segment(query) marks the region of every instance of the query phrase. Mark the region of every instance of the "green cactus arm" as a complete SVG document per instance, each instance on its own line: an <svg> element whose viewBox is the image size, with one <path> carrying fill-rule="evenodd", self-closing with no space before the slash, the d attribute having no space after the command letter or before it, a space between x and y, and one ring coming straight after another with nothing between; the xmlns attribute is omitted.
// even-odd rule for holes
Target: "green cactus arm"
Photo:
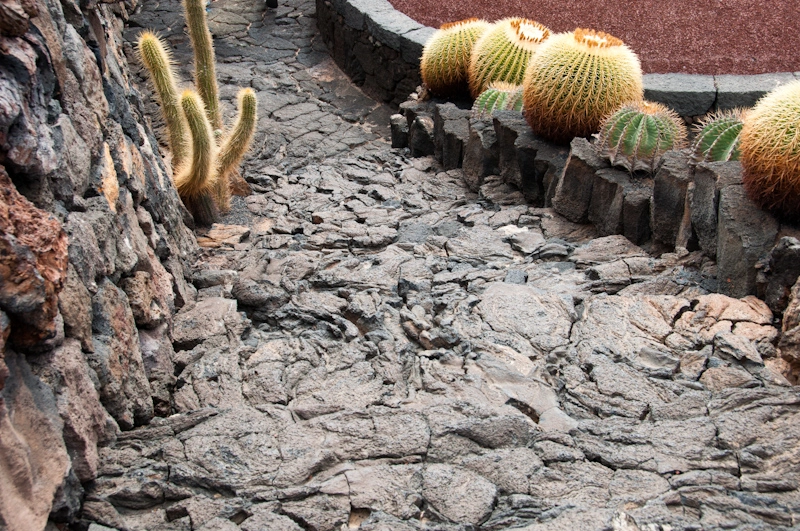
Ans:
<svg viewBox="0 0 800 531"><path fill-rule="evenodd" d="M215 56L211 34L208 28L207 18L205 8L205 0L184 0L184 10L189 34L194 52L195 64L195 82L197 90L203 100L208 118L214 130L222 129L222 122L215 68Z"/></svg>
<svg viewBox="0 0 800 531"><path fill-rule="evenodd" d="M182 164L188 155L189 150L188 141L188 134L183 114L180 108L178 93L169 53L163 42L153 32L143 32L140 36L138 46L141 59L150 74L165 122L170 150L171 150L173 167L177 167Z"/></svg>
<svg viewBox="0 0 800 531"><path fill-rule="evenodd" d="M217 161L217 172L219 179L215 189L215 195L223 209L227 208L227 203L230 199L228 175L236 170L249 147L255 130L257 115L257 99L253 90L248 88L240 91L238 95L238 116L235 124L231 131L223 141ZM224 200L227 193L227 201Z"/></svg>

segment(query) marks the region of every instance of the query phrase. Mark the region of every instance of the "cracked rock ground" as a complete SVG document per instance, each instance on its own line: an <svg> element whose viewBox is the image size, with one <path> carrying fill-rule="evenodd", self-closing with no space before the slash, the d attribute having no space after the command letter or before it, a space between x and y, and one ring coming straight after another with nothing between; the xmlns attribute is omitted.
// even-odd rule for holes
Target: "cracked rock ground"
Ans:
<svg viewBox="0 0 800 531"><path fill-rule="evenodd" d="M238 199L224 223L200 234L201 250L184 307L173 320L176 376L167 375L176 414L122 434L114 445L102 449L99 476L87 491L83 515L96 529L203 530L564 530L798 529L800 514L800 395L784 378L772 342L777 335L769 308L756 298L731 299L703 289L714 266L695 254L651 254L620 237L595 238L590 227L571 224L547 209L529 208L518 191L490 178L477 194L467 190L460 170L443 171L432 158L412 159L387 143L390 109L365 97L332 63L317 33L314 2L291 0L269 11L259 2L218 0L210 4L210 27L215 36L222 96L229 116L238 86L253 86L259 97L258 133L243 172L255 193ZM144 27L160 31L175 47L179 64L191 64L178 1L146 1L130 20L129 41Z"/></svg>

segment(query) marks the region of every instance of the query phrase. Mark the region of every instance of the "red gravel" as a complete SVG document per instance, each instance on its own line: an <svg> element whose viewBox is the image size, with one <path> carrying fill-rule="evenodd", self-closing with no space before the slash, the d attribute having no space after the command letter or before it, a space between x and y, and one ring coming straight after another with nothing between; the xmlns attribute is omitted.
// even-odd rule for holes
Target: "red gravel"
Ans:
<svg viewBox="0 0 800 531"><path fill-rule="evenodd" d="M748 74L800 71L800 0L470 0L389 0L393 6L423 24L437 28L443 23L473 17L481 17L491 21L510 16L522 16L536 20L558 33L581 27L604 31L621 39L640 56L644 73Z"/></svg>

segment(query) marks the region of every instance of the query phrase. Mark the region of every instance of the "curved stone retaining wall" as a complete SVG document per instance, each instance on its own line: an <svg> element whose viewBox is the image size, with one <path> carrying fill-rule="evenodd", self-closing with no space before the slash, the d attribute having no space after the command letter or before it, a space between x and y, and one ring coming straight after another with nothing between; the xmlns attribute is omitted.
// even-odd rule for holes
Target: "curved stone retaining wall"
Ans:
<svg viewBox="0 0 800 531"><path fill-rule="evenodd" d="M435 30L419 23L393 8L387 0L316 0L319 30L337 64L372 97L396 106L403 102L419 83L419 60L425 43ZM645 98L666 104L685 117L701 116L711 110L752 106L762 96L779 85L800 77L799 72L750 75L648 74L644 76Z"/></svg>
<svg viewBox="0 0 800 531"><path fill-rule="evenodd" d="M733 297L756 294L769 299L767 282L758 275L771 261L780 260L774 250L783 237L792 237L792 245L797 246L800 228L786 224L758 208L743 192L741 165L738 161L692 165L686 152L673 151L666 154L658 172L652 176L633 175L612 166L583 138L575 138L569 147L554 145L535 137L519 112L505 111L495 112L492 119L473 119L469 110L460 109L453 104L411 100L400 105L402 114L392 116L392 142L394 147L409 147L412 156L434 155L446 169L462 168L468 186L478 193L486 178L497 175L505 182L518 188L530 203L551 208L572 222L593 224L601 236L621 234L636 244L649 243L654 249L699 250L716 261L718 285L708 288ZM800 274L799 263L792 266L790 276Z"/></svg>

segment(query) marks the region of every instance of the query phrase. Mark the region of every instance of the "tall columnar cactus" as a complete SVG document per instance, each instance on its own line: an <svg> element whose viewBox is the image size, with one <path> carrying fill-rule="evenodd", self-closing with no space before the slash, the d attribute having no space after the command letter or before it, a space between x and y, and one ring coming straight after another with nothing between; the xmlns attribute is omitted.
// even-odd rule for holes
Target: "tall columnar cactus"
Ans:
<svg viewBox="0 0 800 531"><path fill-rule="evenodd" d="M469 66L469 86L472 97L476 98L494 81L501 81L517 85L522 83L528 63L540 44L550 36L550 30L538 22L524 18L507 18L495 22L474 45Z"/></svg>
<svg viewBox="0 0 800 531"><path fill-rule="evenodd" d="M588 136L598 131L601 121L624 103L641 100L643 96L642 72L638 57L619 39L605 33L579 28L573 32L555 35L544 41L531 59L523 84L523 98L526 118L535 134L559 143L567 143L577 136Z"/></svg>
<svg viewBox="0 0 800 531"><path fill-rule="evenodd" d="M503 82L492 82L487 89L480 94L473 104L472 113L474 117L489 117L494 111L501 110L505 110L522 111L522 86Z"/></svg>
<svg viewBox="0 0 800 531"><path fill-rule="evenodd" d="M197 223L203 225L210 225L216 219L218 212L217 206L212 196L217 178L216 165L217 148L210 122L207 117L207 112L200 97L195 91L185 90L181 95L180 104L191 134L192 139L189 159L178 171L175 176L175 182L177 190L185 205L193 215Z"/></svg>
<svg viewBox="0 0 800 531"><path fill-rule="evenodd" d="M595 146L600 154L608 158L613 165L621 166L632 172L643 170L653 174L658 168L661 158L667 151L684 147L687 134L686 127L679 115L662 104L644 101L624 105L603 121Z"/></svg>
<svg viewBox="0 0 800 531"><path fill-rule="evenodd" d="M198 92L203 100L209 120L214 130L222 130L222 122L218 94L218 89L215 68L215 56L211 34L208 28L206 12L206 0L184 0L183 4L188 31L194 52L195 66L195 84Z"/></svg>
<svg viewBox="0 0 800 531"><path fill-rule="evenodd" d="M782 217L794 220L800 220L800 81L793 81L774 90L762 98L747 114L740 136L740 158L743 169L743 181L745 189L751 199L764 208L771 210Z"/></svg>
<svg viewBox="0 0 800 531"><path fill-rule="evenodd" d="M711 113L696 128L696 135L691 149L694 162L718 162L732 160L739 160L740 153L739 148L740 135L743 127L744 109L735 109Z"/></svg>
<svg viewBox="0 0 800 531"><path fill-rule="evenodd" d="M230 201L230 191L228 176L237 171L239 165L250 144L255 129L257 104L256 96L252 89L247 88L240 91L238 95L238 119L229 134L225 137L219 152L216 171L219 177L215 185L214 195L218 205L227 205Z"/></svg>
<svg viewBox="0 0 800 531"><path fill-rule="evenodd" d="M171 56L159 38L151 32L143 32L139 40L139 51L143 61L151 76L157 97L160 102L166 125L173 165L177 167L184 161L188 153L188 136L182 111L180 107L177 86L171 65Z"/></svg>
<svg viewBox="0 0 800 531"><path fill-rule="evenodd" d="M184 8L195 57L195 82L198 94L189 97L185 92L179 100L168 52L162 42L150 32L144 32L139 39L140 54L156 89L167 128L177 188L182 199L199 224L207 225L215 220L219 211L227 211L230 207L230 178L236 175L236 169L248 147L255 129L256 115L256 97L251 89L243 89L239 95L239 114L235 125L228 134L224 133L218 96L213 45L206 18L204 0L184 0ZM210 132L210 142L206 141L206 128L202 127L194 113L201 108Z"/></svg>
<svg viewBox="0 0 800 531"><path fill-rule="evenodd" d="M423 50L420 66L422 81L433 94L444 96L456 94L465 90L467 83L467 72L471 53L474 44L490 25L487 21L474 18L466 20L445 24L429 39Z"/></svg>

